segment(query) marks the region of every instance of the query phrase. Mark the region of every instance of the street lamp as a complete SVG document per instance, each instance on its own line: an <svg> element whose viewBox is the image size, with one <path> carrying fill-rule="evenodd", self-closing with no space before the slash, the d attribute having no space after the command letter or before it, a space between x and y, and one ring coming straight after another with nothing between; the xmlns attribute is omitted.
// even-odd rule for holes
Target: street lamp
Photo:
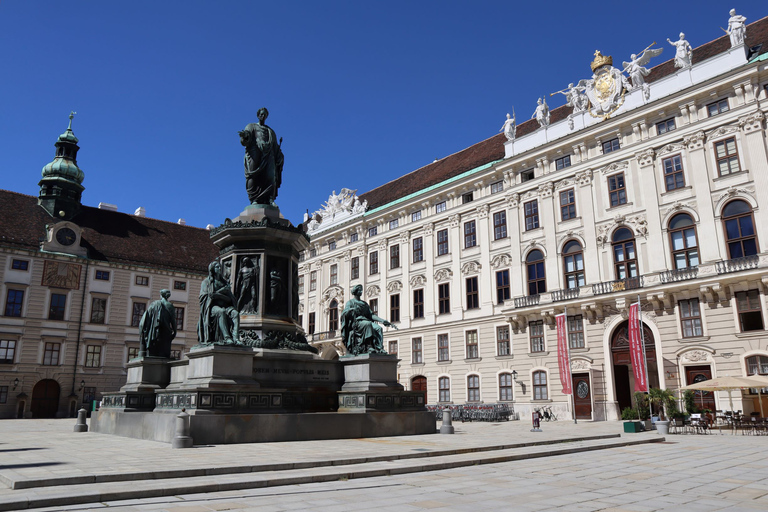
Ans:
<svg viewBox="0 0 768 512"><path fill-rule="evenodd" d="M517 376L518 372L515 370L514 369L511 373L513 378L513 381L517 382Z"/></svg>
<svg viewBox="0 0 768 512"><path fill-rule="evenodd" d="M12 390L14 390L18 387L19 383L19 379L17 378L15 378L13 382L13 386Z"/></svg>
<svg viewBox="0 0 768 512"><path fill-rule="evenodd" d="M79 391L82 391L83 390L85 385L85 381L83 380L82 379L80 383L80 387Z"/></svg>

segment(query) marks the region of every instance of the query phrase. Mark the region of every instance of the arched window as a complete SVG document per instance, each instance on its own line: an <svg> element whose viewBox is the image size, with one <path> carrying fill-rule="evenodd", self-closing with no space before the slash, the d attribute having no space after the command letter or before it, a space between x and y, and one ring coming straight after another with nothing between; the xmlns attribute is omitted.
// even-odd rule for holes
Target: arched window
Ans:
<svg viewBox="0 0 768 512"><path fill-rule="evenodd" d="M530 252L526 258L527 270L528 291L529 295L535 295L546 292L546 280L544 266L544 255L540 250L536 249Z"/></svg>
<svg viewBox="0 0 768 512"><path fill-rule="evenodd" d="M480 385L479 376L475 375L469 375L467 378L467 401L472 402L480 402Z"/></svg>
<svg viewBox="0 0 768 512"><path fill-rule="evenodd" d="M680 213L671 218L668 226L673 259L676 270L689 267L694 267L699 265L699 256L696 229L693 219L686 213Z"/></svg>
<svg viewBox="0 0 768 512"><path fill-rule="evenodd" d="M503 373L499 375L499 401L513 401L513 382L512 375L508 373Z"/></svg>
<svg viewBox="0 0 768 512"><path fill-rule="evenodd" d="M533 373L533 386L534 400L548 400L547 380L547 376L545 371L537 371Z"/></svg>
<svg viewBox="0 0 768 512"><path fill-rule="evenodd" d="M442 402L450 402L451 398L450 397L450 379L447 377L441 377L438 379L439 401Z"/></svg>
<svg viewBox="0 0 768 512"><path fill-rule="evenodd" d="M728 203L723 209L722 216L728 250L729 258L732 259L754 255L758 253L758 243L754 226L754 219L751 206L743 200L735 200Z"/></svg>
<svg viewBox="0 0 768 512"><path fill-rule="evenodd" d="M573 289L585 285L585 281L583 255L583 249L579 242L575 240L571 240L565 244L563 251L564 269L565 285L567 289Z"/></svg>
<svg viewBox="0 0 768 512"><path fill-rule="evenodd" d="M338 304L335 299L331 301L329 308L329 330L338 330Z"/></svg>
<svg viewBox="0 0 768 512"><path fill-rule="evenodd" d="M637 262L636 255L634 234L627 228L623 227L616 230L613 236L612 244L614 260L615 278L620 279L633 278L638 276Z"/></svg>

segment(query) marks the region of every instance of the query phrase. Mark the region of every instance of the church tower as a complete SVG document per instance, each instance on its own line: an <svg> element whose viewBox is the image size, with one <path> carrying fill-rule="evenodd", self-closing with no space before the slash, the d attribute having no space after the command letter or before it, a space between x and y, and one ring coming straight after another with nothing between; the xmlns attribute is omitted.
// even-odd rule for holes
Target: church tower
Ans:
<svg viewBox="0 0 768 512"><path fill-rule="evenodd" d="M50 216L60 220L70 220L80 211L84 174L77 164L76 159L79 148L77 139L71 129L72 121L75 113L71 112L69 118L69 125L66 131L59 136L55 145L56 149L55 158L42 169L42 178L39 184L40 188L38 204L43 207Z"/></svg>

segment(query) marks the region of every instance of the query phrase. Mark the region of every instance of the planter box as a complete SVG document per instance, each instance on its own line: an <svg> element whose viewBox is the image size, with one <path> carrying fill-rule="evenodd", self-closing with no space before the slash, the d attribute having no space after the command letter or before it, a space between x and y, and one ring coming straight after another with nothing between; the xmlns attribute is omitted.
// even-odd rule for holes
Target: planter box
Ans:
<svg viewBox="0 0 768 512"><path fill-rule="evenodd" d="M643 423L639 421L624 421L624 433L636 433L643 432L645 429Z"/></svg>

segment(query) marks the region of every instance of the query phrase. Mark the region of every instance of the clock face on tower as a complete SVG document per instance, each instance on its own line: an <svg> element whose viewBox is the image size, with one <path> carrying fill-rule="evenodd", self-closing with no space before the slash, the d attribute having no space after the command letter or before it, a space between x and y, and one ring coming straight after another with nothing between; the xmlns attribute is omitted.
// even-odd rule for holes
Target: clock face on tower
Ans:
<svg viewBox="0 0 768 512"><path fill-rule="evenodd" d="M59 229L56 233L55 238L58 243L64 246L68 246L73 245L76 240L76 234L71 228L66 227Z"/></svg>

